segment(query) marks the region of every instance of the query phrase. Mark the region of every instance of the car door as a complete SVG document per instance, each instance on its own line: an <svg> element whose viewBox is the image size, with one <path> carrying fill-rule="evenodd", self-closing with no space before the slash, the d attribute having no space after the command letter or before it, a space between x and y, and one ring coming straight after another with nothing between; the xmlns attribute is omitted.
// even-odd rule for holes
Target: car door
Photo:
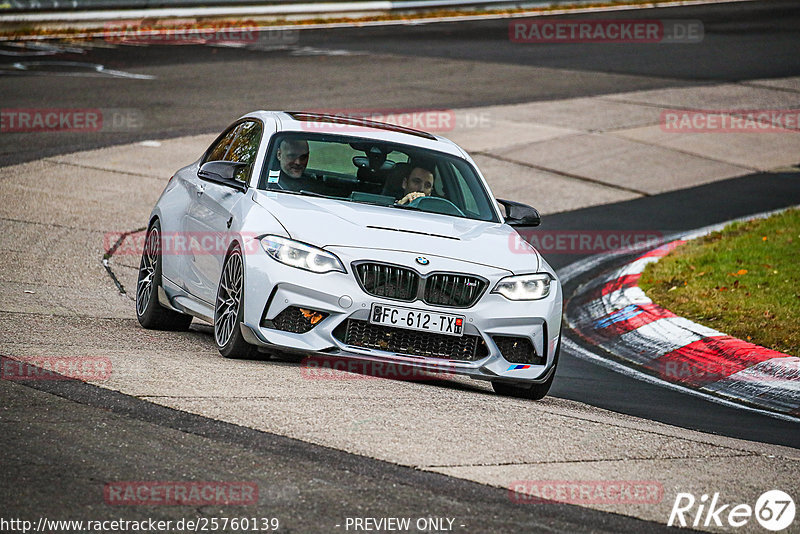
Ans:
<svg viewBox="0 0 800 534"><path fill-rule="evenodd" d="M186 261L187 275L186 280L187 290L196 297L213 305L225 254L232 237L230 229L233 225L233 207L246 196L236 188L197 178L197 192L190 204L186 219L186 235L189 244ZM244 183L248 183L256 157L263 130L261 123L255 120L246 120L234 125L209 151L201 164L210 161L232 161L245 163L249 166L241 171L236 179Z"/></svg>
<svg viewBox="0 0 800 534"><path fill-rule="evenodd" d="M160 222L162 237L162 278L176 285L185 290L185 256L182 252L183 238L185 234L185 221L186 215L197 190L197 174L198 163L194 163L177 171L169 181L159 201L161 207Z"/></svg>

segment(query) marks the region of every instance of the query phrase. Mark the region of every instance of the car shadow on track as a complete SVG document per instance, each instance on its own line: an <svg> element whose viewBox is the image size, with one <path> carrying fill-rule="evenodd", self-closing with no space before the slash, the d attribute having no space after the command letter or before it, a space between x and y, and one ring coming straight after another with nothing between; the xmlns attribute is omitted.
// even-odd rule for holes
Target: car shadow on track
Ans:
<svg viewBox="0 0 800 534"><path fill-rule="evenodd" d="M494 395L488 381L484 384L475 380L445 372L437 373L416 370L411 367L388 362L380 363L330 356L322 356L300 353L292 354L263 350L258 353L258 357L246 360L264 362L271 366L298 368L303 377L310 380L316 379L326 381L334 380L375 379L418 383L455 391L483 393ZM193 322L189 330L208 337L210 351L216 351L213 341L213 329L211 325Z"/></svg>

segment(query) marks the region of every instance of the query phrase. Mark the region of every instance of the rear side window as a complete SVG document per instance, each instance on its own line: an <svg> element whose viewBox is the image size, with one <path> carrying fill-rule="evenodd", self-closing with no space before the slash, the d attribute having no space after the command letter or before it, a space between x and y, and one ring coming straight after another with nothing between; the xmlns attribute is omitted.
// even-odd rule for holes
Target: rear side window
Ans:
<svg viewBox="0 0 800 534"><path fill-rule="evenodd" d="M236 135L224 159L226 160L246 163L252 165L255 160L260 142L262 130L260 124L254 121L249 121L241 124L236 132Z"/></svg>
<svg viewBox="0 0 800 534"><path fill-rule="evenodd" d="M235 125L229 129L223 137L217 141L207 153L207 156L204 158L203 163L210 161L223 161L232 143L239 125Z"/></svg>
<svg viewBox="0 0 800 534"><path fill-rule="evenodd" d="M249 167L240 171L236 178L241 181L248 181L252 172L252 166L256 158L262 135L262 125L256 121L245 121L232 127L210 150L204 161L232 161L246 163Z"/></svg>

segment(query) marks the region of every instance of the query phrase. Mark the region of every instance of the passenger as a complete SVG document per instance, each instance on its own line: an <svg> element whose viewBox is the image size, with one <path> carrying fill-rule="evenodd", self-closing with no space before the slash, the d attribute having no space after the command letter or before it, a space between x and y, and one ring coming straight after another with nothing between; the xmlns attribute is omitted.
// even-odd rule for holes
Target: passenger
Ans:
<svg viewBox="0 0 800 534"><path fill-rule="evenodd" d="M420 166L414 166L409 174L402 182L402 197L396 204L404 205L409 203L417 198L425 196L430 196L433 190L434 178L432 171Z"/></svg>

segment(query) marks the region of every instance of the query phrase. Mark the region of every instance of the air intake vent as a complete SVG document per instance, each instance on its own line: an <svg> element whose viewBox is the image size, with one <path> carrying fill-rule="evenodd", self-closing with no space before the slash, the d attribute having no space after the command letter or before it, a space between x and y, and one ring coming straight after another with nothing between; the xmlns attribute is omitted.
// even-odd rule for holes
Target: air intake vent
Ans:
<svg viewBox="0 0 800 534"><path fill-rule="evenodd" d="M428 332L419 332L411 330L370 324L369 321L349 319L334 330L334 336L345 344L355 346L402 354L467 361L477 361L488 355L488 348L480 336L472 335L465 335L460 337Z"/></svg>
<svg viewBox="0 0 800 534"><path fill-rule="evenodd" d="M268 328L294 333L305 333L311 330L314 326L328 315L328 313L291 306L285 309L277 315L274 319L270 320L264 319L261 324Z"/></svg>
<svg viewBox="0 0 800 534"><path fill-rule="evenodd" d="M503 357L507 361L513 363L542 365L546 362L543 357L539 356L529 338L525 337L507 336L492 336L492 340L495 342Z"/></svg>

